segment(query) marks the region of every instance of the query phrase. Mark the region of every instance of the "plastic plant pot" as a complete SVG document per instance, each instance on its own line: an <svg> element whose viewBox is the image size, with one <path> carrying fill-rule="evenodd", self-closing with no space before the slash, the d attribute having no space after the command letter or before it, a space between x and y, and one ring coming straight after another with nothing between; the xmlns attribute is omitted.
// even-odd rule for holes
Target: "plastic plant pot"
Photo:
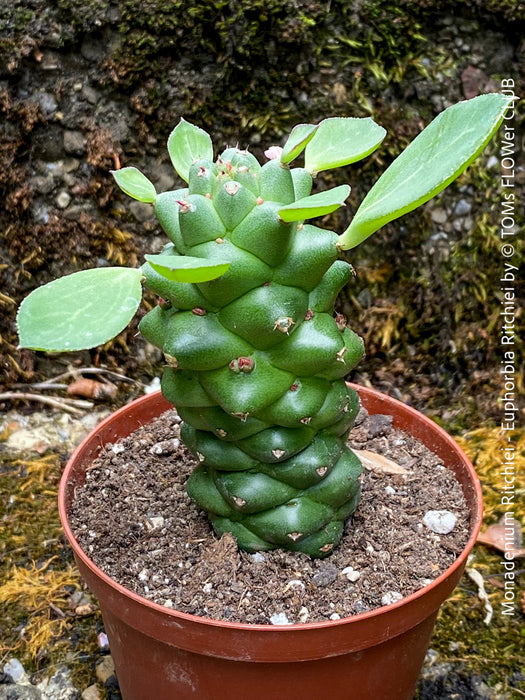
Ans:
<svg viewBox="0 0 525 700"><path fill-rule="evenodd" d="M318 700L328 694L332 700L412 700L439 608L457 585L481 525L482 509L481 489L475 471L465 454L446 432L418 411L376 391L351 385L359 392L362 403L370 414L392 414L394 426L411 434L440 456L447 468L452 470L460 483L470 511L470 535L467 545L450 567L430 584L393 604L340 620L282 626L245 624L213 620L168 609L142 598L112 580L92 562L76 541L68 522L68 509L78 485L84 482L86 470L105 444L126 436L172 406L158 393L143 396L117 411L99 424L85 439L70 458L61 481L59 503L61 520L81 574L99 602L119 683L124 700L237 700L248 697L252 700Z"/></svg>

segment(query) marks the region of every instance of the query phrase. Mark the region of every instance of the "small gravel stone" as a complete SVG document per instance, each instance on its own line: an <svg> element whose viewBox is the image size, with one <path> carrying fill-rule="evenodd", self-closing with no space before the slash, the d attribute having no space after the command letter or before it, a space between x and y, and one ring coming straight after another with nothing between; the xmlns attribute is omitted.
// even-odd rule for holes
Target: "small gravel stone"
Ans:
<svg viewBox="0 0 525 700"><path fill-rule="evenodd" d="M70 675L70 670L63 666L59 666L55 673L49 678L45 679L41 682L37 686L40 691L42 700L78 700L78 689L72 685Z"/></svg>
<svg viewBox="0 0 525 700"><path fill-rule="evenodd" d="M344 568L341 572L344 576L345 575L348 580L352 582L356 582L360 577L360 572L356 570L354 570L352 566L349 566Z"/></svg>
<svg viewBox="0 0 525 700"><path fill-rule="evenodd" d="M377 414L370 417L368 431L368 435L370 439L383 435L387 434L391 429L393 420L392 416L385 415Z"/></svg>
<svg viewBox="0 0 525 700"><path fill-rule="evenodd" d="M66 173L71 173L75 171L80 167L80 162L76 159L71 157L65 159L63 163L61 164L63 168ZM48 164L51 165L53 164Z"/></svg>
<svg viewBox="0 0 525 700"><path fill-rule="evenodd" d="M49 93L44 92L40 93L37 93L37 99L41 109L45 117L48 118L52 116L56 112L58 108L57 102L54 96Z"/></svg>
<svg viewBox="0 0 525 700"><path fill-rule="evenodd" d="M449 534L454 528L457 521L457 517L449 511L445 510L431 510L426 512L423 518L423 524L434 533L441 534Z"/></svg>
<svg viewBox="0 0 525 700"><path fill-rule="evenodd" d="M336 580L339 572L336 566L329 562L327 562L322 564L317 572L313 575L312 579L315 585L319 587L323 587L330 584Z"/></svg>
<svg viewBox="0 0 525 700"><path fill-rule="evenodd" d="M294 588L300 588L304 589L305 585L304 585L303 581L302 581L298 579L293 579L288 582L287 587Z"/></svg>
<svg viewBox="0 0 525 700"><path fill-rule="evenodd" d="M146 524L147 529L151 531L160 529L164 527L165 519L161 514L157 516L151 516L147 519Z"/></svg>
<svg viewBox="0 0 525 700"><path fill-rule="evenodd" d="M3 668L3 672L11 677L12 681L16 683L25 675L25 671L22 664L19 660L15 658L11 658L5 664Z"/></svg>
<svg viewBox="0 0 525 700"><path fill-rule="evenodd" d="M171 455L178 449L180 445L180 440L177 438L170 440L162 441L154 445L150 450L150 454L155 455Z"/></svg>
<svg viewBox="0 0 525 700"><path fill-rule="evenodd" d="M360 614L369 611L369 606L365 604L362 600L358 600L354 602L353 606L352 606L355 613L356 614Z"/></svg>
<svg viewBox="0 0 525 700"><path fill-rule="evenodd" d="M440 224L444 224L447 220L448 217L446 211L442 208L436 208L431 211L431 218L434 223Z"/></svg>
<svg viewBox="0 0 525 700"><path fill-rule="evenodd" d="M469 201L465 199L461 199L456 205L454 209L454 215L460 217L465 216L471 212L472 205Z"/></svg>
<svg viewBox="0 0 525 700"><path fill-rule="evenodd" d="M26 683L22 684L6 684L2 683L0 686L0 700L42 700L42 695L40 691L37 687Z"/></svg>
<svg viewBox="0 0 525 700"><path fill-rule="evenodd" d="M48 174L44 176L37 176L31 179L30 183L38 193L43 194L47 194L52 191L54 185L53 178L51 175Z"/></svg>
<svg viewBox="0 0 525 700"><path fill-rule="evenodd" d="M83 691L81 696L81 700L101 700L101 696L98 687L95 685L91 685Z"/></svg>
<svg viewBox="0 0 525 700"><path fill-rule="evenodd" d="M115 668L113 660L110 655L105 655L101 660L96 667L96 676L99 681L103 684L115 673Z"/></svg>
<svg viewBox="0 0 525 700"><path fill-rule="evenodd" d="M82 132L73 130L66 130L63 137L64 149L69 155L82 155L86 149L86 138Z"/></svg>
<svg viewBox="0 0 525 700"><path fill-rule="evenodd" d="M111 449L114 454L118 454L125 451L125 447L121 444L120 444L116 443L118 444L113 444L111 447Z"/></svg>
<svg viewBox="0 0 525 700"><path fill-rule="evenodd" d="M49 220L49 212L48 208L44 205L38 205L33 208L33 216L36 223L48 224Z"/></svg>
<svg viewBox="0 0 525 700"><path fill-rule="evenodd" d="M280 612L282 613L277 613L273 614L270 618L270 623L274 625L286 625L291 624L288 619L286 615L287 614Z"/></svg>
<svg viewBox="0 0 525 700"><path fill-rule="evenodd" d="M97 641L100 649L107 649L109 646L109 641L107 636L105 632L100 632L97 636Z"/></svg>
<svg viewBox="0 0 525 700"><path fill-rule="evenodd" d="M97 103L99 99L99 95L98 92L89 86L84 86L82 89L82 95L89 103L93 105Z"/></svg>
<svg viewBox="0 0 525 700"><path fill-rule="evenodd" d="M50 177L54 180L59 180L63 177L65 170L63 161L57 161L55 162L50 162L45 164L45 168L43 168L46 177Z"/></svg>
<svg viewBox="0 0 525 700"><path fill-rule="evenodd" d="M57 196L55 201L57 205L60 209L66 209L70 203L71 201L71 196L64 190L62 190Z"/></svg>
<svg viewBox="0 0 525 700"><path fill-rule="evenodd" d="M382 605L389 605L394 603L402 599L403 595L396 591L389 591L383 595L381 599Z"/></svg>
<svg viewBox="0 0 525 700"><path fill-rule="evenodd" d="M473 225L473 221L472 217L468 216L467 216L463 218L463 229L464 231L468 231L472 229Z"/></svg>

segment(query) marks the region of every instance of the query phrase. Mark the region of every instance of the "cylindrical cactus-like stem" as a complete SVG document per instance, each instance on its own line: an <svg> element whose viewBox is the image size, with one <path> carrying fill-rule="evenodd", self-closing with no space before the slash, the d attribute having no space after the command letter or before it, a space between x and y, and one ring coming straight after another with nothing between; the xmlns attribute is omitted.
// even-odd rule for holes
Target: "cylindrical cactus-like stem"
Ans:
<svg viewBox="0 0 525 700"><path fill-rule="evenodd" d="M340 314L334 315L334 300L351 276L351 265L337 258L337 234L308 224L283 222L278 213L281 208L309 195L312 181L307 171L272 160L261 166L249 152L229 148L215 161L199 160L190 167L187 189L157 196L155 213L172 242L164 251L231 263L227 273L215 280L189 284L168 280L147 264L143 268L148 287L163 299L139 324L143 336L164 351L168 364L162 380L163 395L176 405L183 420L182 438L200 462L188 482L188 493L208 514L216 533L232 532L243 550L252 551L282 547L320 557L329 554L341 538L344 522L355 509L360 495L359 476L362 470L359 460L344 444L358 410L358 397L342 379L363 356L363 343Z"/></svg>
<svg viewBox="0 0 525 700"><path fill-rule="evenodd" d="M162 382L163 394L177 406L184 421L183 438L201 462L187 483L190 495L208 512L216 532L231 531L246 550L286 547L320 557L329 553L341 537L344 522L358 502L360 462L344 444L358 408L357 398L343 380L364 354L362 341L333 310L337 294L351 277L351 266L337 257L337 251L351 249L387 223L425 203L458 177L481 152L499 126L514 99L502 94L486 94L451 106L435 118L384 171L365 197L346 231L340 236L303 222L333 211L345 201L351 189L345 184L311 195L312 177L320 172L356 162L376 150L387 132L370 118L332 117L315 124L300 124L293 128L282 148L273 146L264 153L270 160L261 167L254 155L237 148L228 149L213 163L213 144L208 133L182 119L169 136L168 151L174 168L189 187L159 194L151 181L133 166L112 172L119 187L135 199L153 204L158 218L171 242L161 255L148 255L142 269L104 268L79 272L35 290L21 304L17 318L21 346L38 350L69 351L106 343L128 324L140 303L142 275L162 300L141 322L140 329L148 340L163 349L168 366ZM290 168L290 163L303 153L305 168Z"/></svg>
<svg viewBox="0 0 525 700"><path fill-rule="evenodd" d="M217 533L231 531L248 551L284 547L319 557L329 554L341 536L344 522L358 502L360 462L344 444L358 408L357 396L343 380L364 354L362 341L333 310L337 293L351 278L351 266L337 257L337 251L351 249L387 223L425 203L458 177L482 150L501 123L513 100L504 94L487 94L453 105L436 117L385 170L362 202L346 231L340 236L303 222L334 211L347 197L351 188L345 184L311 195L312 177L320 172L356 162L376 150L387 132L370 118L336 117L294 127L282 148L272 147L264 153L270 160L262 166L252 154L237 148L228 149L213 163L213 144L208 133L182 119L169 136L168 151L174 168L189 187L159 194L151 181L133 166L112 172L119 187L134 199L154 204L157 216L171 242L161 255L146 255L147 262L141 269L103 268L79 272L35 290L21 304L17 318L21 346L38 350L59 351L89 348L109 341L129 323L141 300L141 276L162 301L141 321L140 329L148 340L163 349L168 367L162 382L163 394L177 406L184 421L183 438L201 462L187 483L189 493L208 513ZM305 168L290 168L290 163L303 153Z"/></svg>

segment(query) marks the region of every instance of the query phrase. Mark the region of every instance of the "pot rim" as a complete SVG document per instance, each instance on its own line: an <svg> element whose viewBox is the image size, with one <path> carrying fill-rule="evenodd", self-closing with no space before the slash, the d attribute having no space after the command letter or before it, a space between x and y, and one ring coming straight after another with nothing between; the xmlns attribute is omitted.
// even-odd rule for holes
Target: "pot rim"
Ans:
<svg viewBox="0 0 525 700"><path fill-rule="evenodd" d="M143 597L115 581L94 563L80 546L69 524L67 509L67 493L69 486L69 479L74 465L93 433L99 431L115 419L129 411L131 407L143 402L155 399L165 401L160 391L144 395L121 407L101 421L82 441L75 449L68 460L60 482L59 493L59 512L64 532L76 556L106 585L120 595L126 596L136 604L170 617L175 623L177 619L207 627L218 627L234 630L252 631L271 633L281 632L294 633L356 623L372 619L411 604L442 584L458 569L463 566L476 541L482 522L482 494L480 482L474 468L466 454L446 431L428 417L412 407L379 391L347 382L348 386L359 393L373 397L387 404L384 408L401 407L419 422L423 423L449 445L465 465L473 492L474 505L470 508L471 522L471 533L465 546L452 565L429 584L391 604L341 619L306 623L294 623L283 625L241 623L220 620L192 614L168 608ZM166 401L166 411L172 405Z"/></svg>

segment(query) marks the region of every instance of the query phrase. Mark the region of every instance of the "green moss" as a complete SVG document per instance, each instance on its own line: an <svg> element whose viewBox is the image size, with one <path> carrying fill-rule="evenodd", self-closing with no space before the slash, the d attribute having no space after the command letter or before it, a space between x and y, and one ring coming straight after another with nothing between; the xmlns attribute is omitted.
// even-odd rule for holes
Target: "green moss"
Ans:
<svg viewBox="0 0 525 700"><path fill-rule="evenodd" d="M298 104L291 97L301 91L312 93L308 75L314 70L326 74L328 82L339 81L347 87L347 99L334 110L343 114L351 101L364 116L375 108L363 94L377 94L388 85L401 82L408 74L425 72L418 55L425 42L418 19L397 8L393 10L385 0L372 0L358 7L336 0L328 6L315 0L267 0L241 0L237 3L152 0L126 0L122 5L122 15L119 28L123 43L113 57L113 71L119 83L127 88L144 85L149 79L161 83L167 66L181 65L179 92L185 97L187 116L198 113L199 123L209 127L217 121L217 114L237 115L244 125L263 129L273 118L273 132L278 133L294 121L317 118L316 99ZM213 91L201 98L198 87L203 71L213 80ZM283 122L274 119L283 112Z"/></svg>
<svg viewBox="0 0 525 700"><path fill-rule="evenodd" d="M437 3L432 0L418 0L413 4L420 9L426 9L438 6L441 11L461 11L466 14L471 14L473 9L478 12L483 16L489 16L503 23L512 24L517 24L525 19L525 3L520 0L475 0L474 4L471 0L441 0Z"/></svg>
<svg viewBox="0 0 525 700"><path fill-rule="evenodd" d="M2 652L19 658L27 672L43 670L45 676L50 666L61 663L68 657L68 665L83 688L94 682L94 661L100 653L95 636L102 626L100 614L97 610L87 617L78 616L67 605L70 593L83 587L69 549L64 543L56 503L58 484L61 472L60 460L54 454L24 459L11 457L3 451L0 473L0 518L4 527L0 546L0 600L2 604Z"/></svg>
<svg viewBox="0 0 525 700"><path fill-rule="evenodd" d="M430 647L439 653L438 662L460 664L460 672L466 676L480 676L492 687L497 687L500 693L516 690L516 694L508 697L523 697L525 689L525 655L524 651L525 623L520 596L525 584L525 572L519 559L514 560L515 566L511 573L515 575L512 588L516 596L509 610L505 605L505 581L502 554L485 546L477 545L467 564L467 572L472 568L482 576L486 593L493 609L493 615L489 624L484 622L486 611L478 595L478 586L465 574L453 595L441 608ZM482 483L484 506L484 528L497 523L508 509L501 504L503 482L494 465L501 464L501 447L508 445L507 436L502 434L499 428L485 425L457 439L472 461ZM525 520L525 504L522 486L517 484L513 516L520 526ZM521 428L510 435L516 451L516 467L525 456L525 429Z"/></svg>
<svg viewBox="0 0 525 700"><path fill-rule="evenodd" d="M31 8L27 8L22 6L13 6L11 4L0 7L0 32L13 31L18 31L23 32L34 17L34 13Z"/></svg>
<svg viewBox="0 0 525 700"><path fill-rule="evenodd" d="M112 4L110 0L56 0L57 7L61 12L61 18L64 23L70 24L73 29L82 31L91 32L98 27L100 27L107 22L108 11Z"/></svg>
<svg viewBox="0 0 525 700"><path fill-rule="evenodd" d="M489 584L488 589L494 610L494 614L489 625L484 623L485 612L482 602L478 599L476 585L465 575L456 591L441 608L430 647L439 653L438 663L451 663L466 677L479 676L491 687L499 686L500 692L508 692L516 688L521 696L525 690L525 658L523 640L525 633L525 621L518 610L514 617L503 615L501 611L501 590ZM499 563L496 557L481 557L486 561L490 559L490 571L497 572ZM474 567L482 572L481 561L476 560Z"/></svg>

